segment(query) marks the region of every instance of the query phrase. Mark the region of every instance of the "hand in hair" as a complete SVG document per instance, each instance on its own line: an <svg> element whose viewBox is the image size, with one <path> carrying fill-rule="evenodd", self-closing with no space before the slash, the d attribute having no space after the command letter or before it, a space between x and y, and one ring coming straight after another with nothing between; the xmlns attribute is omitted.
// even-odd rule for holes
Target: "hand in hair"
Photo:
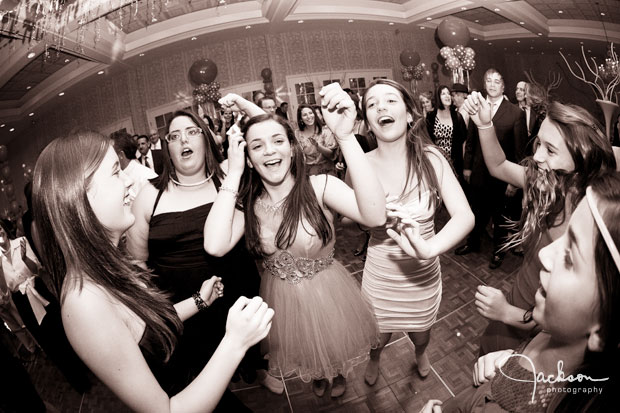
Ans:
<svg viewBox="0 0 620 413"><path fill-rule="evenodd" d="M203 282L199 292L200 296L206 304L210 306L216 299L223 296L224 285L221 281L221 277L213 276L211 278Z"/></svg>
<svg viewBox="0 0 620 413"><path fill-rule="evenodd" d="M268 307L268 305L258 296L251 299L241 296L229 310L226 326L226 334L232 343L238 344L244 351L261 340L266 337L271 327L271 321L274 314L274 310Z"/></svg>
<svg viewBox="0 0 620 413"><path fill-rule="evenodd" d="M509 304L501 290L488 286L479 286L475 295L475 304L479 313L487 319L505 322Z"/></svg>
<svg viewBox="0 0 620 413"><path fill-rule="evenodd" d="M339 142L346 140L355 140L353 133L354 126L357 115L355 104L349 95L343 91L338 83L333 83L323 87L320 91L322 114L327 127L333 132Z"/></svg>
<svg viewBox="0 0 620 413"><path fill-rule="evenodd" d="M467 98L462 107L470 114L470 119L472 119L477 126L487 125L491 122L492 118L492 112L491 107L487 101L480 92L472 92Z"/></svg>
<svg viewBox="0 0 620 413"><path fill-rule="evenodd" d="M500 351L492 352L480 357L473 367L473 382L475 386L479 386L484 383L492 379L495 375L497 370L503 366L508 359L508 356L514 353L514 350L502 350Z"/></svg>
<svg viewBox="0 0 620 413"><path fill-rule="evenodd" d="M228 138L229 142L228 151L228 174L235 173L240 176L242 174L245 167L246 158L245 149L247 144L238 126L235 124L230 129Z"/></svg>

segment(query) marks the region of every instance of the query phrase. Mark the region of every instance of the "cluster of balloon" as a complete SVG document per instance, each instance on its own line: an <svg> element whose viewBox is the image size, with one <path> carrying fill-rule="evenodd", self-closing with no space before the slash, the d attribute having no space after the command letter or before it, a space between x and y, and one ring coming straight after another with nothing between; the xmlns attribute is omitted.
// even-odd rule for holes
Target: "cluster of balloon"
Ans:
<svg viewBox="0 0 620 413"><path fill-rule="evenodd" d="M269 67L262 69L260 74L263 81L265 94L268 96L273 96L274 92L274 88L272 78L272 71Z"/></svg>
<svg viewBox="0 0 620 413"><path fill-rule="evenodd" d="M221 97L220 88L220 84L214 81L217 75L218 71L216 64L211 59L199 59L194 62L190 68L189 73L190 80L196 87L192 93L195 103L200 104L207 102L217 102Z"/></svg>
<svg viewBox="0 0 620 413"><path fill-rule="evenodd" d="M475 51L471 48L466 46L470 38L470 33L466 24L461 20L452 17L448 17L441 22L437 28L437 34L440 40L445 46L440 49L440 55L445 61L446 67L452 71L453 77L453 83L464 83L463 69L468 73L475 68ZM467 80L469 83L469 75Z"/></svg>
<svg viewBox="0 0 620 413"><path fill-rule="evenodd" d="M4 209L4 217L13 220L17 219L18 215L21 211L21 207L16 199L15 188L11 176L11 169L8 163L8 148L4 145L0 145L0 192L4 193L8 202L8 209ZM29 182L32 178L32 169L23 163L24 175L25 179Z"/></svg>
<svg viewBox="0 0 620 413"><path fill-rule="evenodd" d="M420 56L418 52L408 49L407 49L400 53L400 62L404 67L400 69L404 80L410 82L410 88L413 93L417 93L417 81L421 80L426 72L427 72L425 63L420 63Z"/></svg>

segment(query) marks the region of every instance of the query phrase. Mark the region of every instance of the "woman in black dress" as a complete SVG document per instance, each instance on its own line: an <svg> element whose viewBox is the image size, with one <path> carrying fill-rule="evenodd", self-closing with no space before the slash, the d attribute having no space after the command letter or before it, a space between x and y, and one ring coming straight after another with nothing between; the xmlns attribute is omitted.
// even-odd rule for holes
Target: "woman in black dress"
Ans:
<svg viewBox="0 0 620 413"><path fill-rule="evenodd" d="M164 160L164 169L162 174L142 190L134 202L132 210L136 218L135 225L128 231L127 244L128 249L135 259L148 265L159 276L154 280L161 289L170 293L173 301L192 294L202 283L213 275L221 277L226 286L226 295L208 309L184 323L184 331L171 362L173 369L184 372L189 370L191 377L203 364L197 360L208 360L224 333L227 311L239 296L258 296L260 278L254 262L241 242L227 255L220 258L205 253L203 234L204 224L225 175L226 165L209 130L201 119L193 112L179 111L173 115L162 148ZM261 355L257 345L249 350L239 369L246 379L252 382L258 373L260 382L273 391L282 392L283 383L265 373L266 364ZM185 383L172 383L174 390Z"/></svg>

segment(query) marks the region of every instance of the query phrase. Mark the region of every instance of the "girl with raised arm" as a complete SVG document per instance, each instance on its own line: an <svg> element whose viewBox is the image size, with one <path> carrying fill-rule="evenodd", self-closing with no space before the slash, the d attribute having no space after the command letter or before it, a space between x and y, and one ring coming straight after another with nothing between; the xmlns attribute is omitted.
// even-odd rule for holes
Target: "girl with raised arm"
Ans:
<svg viewBox="0 0 620 413"><path fill-rule="evenodd" d="M332 217L336 212L371 228L385 222L385 202L383 192L372 167L366 159L352 132L356 111L351 99L336 83L325 87L320 91L324 119L335 135L349 167L353 189L332 175L307 176L302 150L289 124L277 116L262 115L251 118L240 133L230 136L228 173L205 225L205 250L212 255L222 255L235 245L245 232L249 251L264 259L264 271L261 286L261 295L277 312L272 330L266 341L271 370L285 375L296 374L306 381L314 380L313 389L318 396L323 396L329 379L333 378L331 397L341 396L345 390L345 378L354 365L364 360L369 347L376 345L377 333L376 322L354 279L334 257L335 232ZM235 208L238 199L241 209Z"/></svg>
<svg viewBox="0 0 620 413"><path fill-rule="evenodd" d="M538 257L538 252L559 237L565 230L570 215L584 195L587 185L602 174L616 169L616 161L610 144L597 121L581 107L553 102L546 108L546 119L542 122L534 148L534 156L526 158L520 166L507 160L496 138L491 118L491 110L487 102L478 92L473 92L464 104L478 128L483 156L490 173L495 177L524 190L524 206L519 230L506 247L524 244L525 258L507 297L498 289L488 286L479 286L475 297L478 311L491 321L481 339L480 354L514 347L531 334L536 325L532 318L531 311L535 303L534 297L539 284L538 275L542 265Z"/></svg>
<svg viewBox="0 0 620 413"><path fill-rule="evenodd" d="M224 337L212 357L193 382L173 397L169 397L160 385L162 380L175 380L167 375L166 366L182 328L182 322L212 304L224 291L219 277L211 277L189 298L174 305L151 284L151 273L140 267L118 248L121 237L134 222L135 218L131 211L131 181L120 168L118 158L108 139L95 132L79 132L52 141L42 152L35 167L33 197L34 213L41 242L41 257L49 273L49 282L60 302L63 325L70 343L78 355L100 380L134 411L147 412L174 412L213 411L247 349L264 338L270 329L273 312L258 296L250 300L241 296L230 309Z"/></svg>
<svg viewBox="0 0 620 413"><path fill-rule="evenodd" d="M542 264L539 276L539 286L536 291L533 318L544 329L534 337L511 350L490 353L480 358L474 367L473 378L476 386L443 404L435 400L429 401L421 413L443 412L600 412L617 410L620 369L620 255L618 248L620 241L620 174L612 172L593 181L576 207L563 234L537 253Z"/></svg>
<svg viewBox="0 0 620 413"><path fill-rule="evenodd" d="M425 120L415 108L414 100L402 85L391 80L376 79L365 92L362 104L364 117L369 130L376 139L378 148L366 155L376 171L384 191L388 196L388 217L393 219L387 227L372 228L363 276L362 291L372 302L382 335L380 347L371 351L371 358L366 370L365 381L372 386L378 378L381 351L393 332L407 332L415 347L418 372L424 378L430 373L430 364L425 351L430 339L430 330L436 318L441 298L441 270L438 256L451 248L468 234L474 223L474 218L463 192L447 160L430 141ZM440 200L444 203L451 217L442 230L435 235L434 214Z"/></svg>

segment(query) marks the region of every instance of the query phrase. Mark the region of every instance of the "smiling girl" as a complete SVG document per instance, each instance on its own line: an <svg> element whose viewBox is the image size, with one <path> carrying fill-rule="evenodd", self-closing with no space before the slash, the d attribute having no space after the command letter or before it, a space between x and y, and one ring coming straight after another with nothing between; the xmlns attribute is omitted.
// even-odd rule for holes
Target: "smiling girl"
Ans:
<svg viewBox="0 0 620 413"><path fill-rule="evenodd" d="M481 339L480 354L507 348L513 348L530 334L535 325L531 317L535 293L538 286L538 273L542 265L538 257L538 251L555 240L565 231L569 216L585 193L586 186L602 174L617 169L612 148L597 122L588 112L577 106L554 102L548 105L546 118L539 129L534 156L525 159L523 166L507 160L496 138L490 115L490 107L478 92L473 92L464 104L479 130L480 141L485 161L491 175L519 188L524 188L524 206L519 231L509 246L523 243L525 251L524 264L518 272L508 297L499 290L489 286L479 286L475 297L478 311L492 321Z"/></svg>
<svg viewBox="0 0 620 413"><path fill-rule="evenodd" d="M263 115L253 117L244 127L242 133L231 135L229 149L229 171L205 226L205 249L212 255L223 255L245 234L249 250L265 261L260 295L277 311L272 331L266 340L271 370L284 375L297 374L304 381L314 380L313 390L319 397L324 394L329 379L333 378L331 397L341 396L345 391L345 378L354 365L364 360L370 347L377 344L377 326L371 310L360 294L359 287L355 280L334 257L335 231L333 223L334 214L338 213L364 225L371 227L385 223L385 202L382 189L352 132L356 114L354 103L337 83L321 89L323 115L328 127L334 132L349 167L353 189L332 175L307 176L302 150L289 124L277 116ZM238 194L243 211L235 208Z"/></svg>
<svg viewBox="0 0 620 413"><path fill-rule="evenodd" d="M42 247L40 252L45 266L49 271L49 282L61 304L62 321L68 339L77 354L99 379L133 410L142 412L195 411L210 411L215 408L239 362L248 348L262 339L268 333L273 312L258 296L251 300L244 297L238 299L229 312L225 335L212 357L193 382L171 397L161 387L161 379L175 380L167 376L166 363L170 358L182 328L182 322L212 304L224 292L219 277L210 277L192 297L174 305L151 284L151 273L137 266L118 246L121 236L135 221L131 209L131 179L121 170L118 158L108 139L95 132L79 132L52 141L40 155L34 171L33 206Z"/></svg>
<svg viewBox="0 0 620 413"><path fill-rule="evenodd" d="M427 132L425 120L415 109L413 99L402 85L390 80L378 79L371 84L363 98L363 114L369 131L376 139L378 148L366 155L377 174L384 193L389 195L388 216L396 220L389 222L388 227L379 227L372 229L363 276L362 290L372 303L382 333L380 347L371 351L371 359L366 369L365 381L372 386L378 378L380 354L393 332L407 332L415 347L418 373L424 378L430 373L430 363L425 351L430 339L430 330L436 318L441 299L441 270L438 256L454 246L470 231L474 224L474 218L463 192L447 160L431 142ZM442 199L451 217L442 230L436 234L434 228L434 213Z"/></svg>

